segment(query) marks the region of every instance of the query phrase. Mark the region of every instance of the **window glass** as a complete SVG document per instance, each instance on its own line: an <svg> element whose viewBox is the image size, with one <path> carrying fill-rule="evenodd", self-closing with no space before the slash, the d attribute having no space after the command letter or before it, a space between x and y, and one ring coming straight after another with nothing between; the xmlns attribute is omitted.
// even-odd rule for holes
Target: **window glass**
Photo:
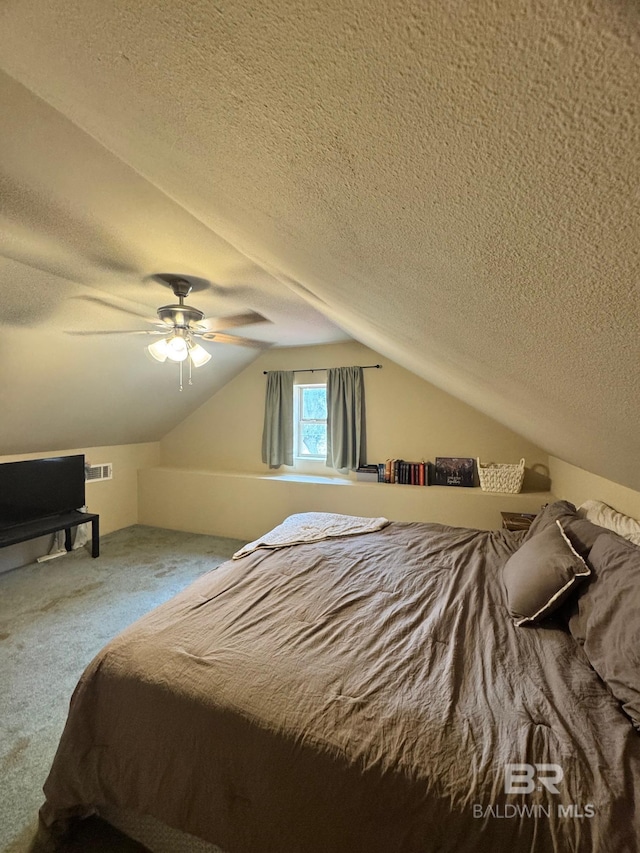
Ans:
<svg viewBox="0 0 640 853"><path fill-rule="evenodd" d="M327 450L327 424L326 385L322 384L294 386L295 401L294 414L295 455L299 458L314 459L325 459Z"/></svg>
<svg viewBox="0 0 640 853"><path fill-rule="evenodd" d="M326 393L326 386L302 386L302 418L307 419L326 420L327 416Z"/></svg>

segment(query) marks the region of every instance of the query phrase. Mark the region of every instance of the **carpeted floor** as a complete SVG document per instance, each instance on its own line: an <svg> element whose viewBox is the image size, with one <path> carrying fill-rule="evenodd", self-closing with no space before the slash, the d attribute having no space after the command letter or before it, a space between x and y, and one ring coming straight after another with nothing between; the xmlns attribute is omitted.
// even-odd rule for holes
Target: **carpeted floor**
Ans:
<svg viewBox="0 0 640 853"><path fill-rule="evenodd" d="M94 560L84 548L47 562L37 563L0 575L0 778L3 790L0 799L0 852L5 853L25 853L29 850L43 797L42 790L66 717L70 696L85 666L110 638L148 611L171 597L199 576L228 559L244 543L230 539L158 529L138 525L101 537L101 556ZM77 840L77 853L106 853L113 850L135 852L142 848L87 822L86 837Z"/></svg>

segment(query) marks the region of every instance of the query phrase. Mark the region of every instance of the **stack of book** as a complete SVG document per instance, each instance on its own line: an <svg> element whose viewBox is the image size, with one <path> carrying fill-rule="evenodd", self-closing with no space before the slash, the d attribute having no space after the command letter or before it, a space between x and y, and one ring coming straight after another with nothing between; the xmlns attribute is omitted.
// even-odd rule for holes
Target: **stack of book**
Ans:
<svg viewBox="0 0 640 853"><path fill-rule="evenodd" d="M378 465L365 465L357 468L356 473L356 481L375 482L379 481L378 472Z"/></svg>
<svg viewBox="0 0 640 853"><path fill-rule="evenodd" d="M385 463L378 464L378 482L418 485L424 486L429 484L429 463L424 461L418 462L410 462L400 459L387 459Z"/></svg>

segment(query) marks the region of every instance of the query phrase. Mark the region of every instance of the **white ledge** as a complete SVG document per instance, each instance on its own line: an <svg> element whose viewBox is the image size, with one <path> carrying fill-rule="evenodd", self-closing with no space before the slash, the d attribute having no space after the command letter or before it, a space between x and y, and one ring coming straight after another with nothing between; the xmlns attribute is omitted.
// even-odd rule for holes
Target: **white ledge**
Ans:
<svg viewBox="0 0 640 853"><path fill-rule="evenodd" d="M296 473L220 471L162 467L138 470L139 523L155 526L230 537L250 542L273 528L294 512L328 512L369 517L383 516L398 521L431 522L483 529L495 529L501 525L500 511L537 512L542 504L554 499L550 493L503 494L483 492L480 488L430 487L360 481L343 477ZM174 492L178 500L167 502L162 496Z"/></svg>
<svg viewBox="0 0 640 853"><path fill-rule="evenodd" d="M258 476L262 479L281 480L292 482L319 483L323 484L344 485L350 485L354 482L347 478L328 475L328 476L304 474L298 474L289 473L285 474L275 474L249 475L250 476Z"/></svg>
<svg viewBox="0 0 640 853"><path fill-rule="evenodd" d="M278 473L243 471L231 471L193 468L179 468L167 465L160 465L146 470L154 470L178 473L194 474L207 476L271 480L277 480L289 482L316 483L334 485L361 485L361 483L344 476L336 475L305 474L299 473Z"/></svg>
<svg viewBox="0 0 640 853"><path fill-rule="evenodd" d="M396 491L395 487L404 492L419 492L433 495L449 493L463 497L483 495L491 498L510 499L518 501L536 496L546 502L557 500L550 491L524 491L517 493L487 492L478 487L424 486L396 483L391 484L372 481L360 481L345 476L293 473L277 473L242 471L226 471L206 469L179 468L163 465L145 470L151 470L219 477L277 481L296 483L348 486L354 486L361 488L384 487L386 491Z"/></svg>

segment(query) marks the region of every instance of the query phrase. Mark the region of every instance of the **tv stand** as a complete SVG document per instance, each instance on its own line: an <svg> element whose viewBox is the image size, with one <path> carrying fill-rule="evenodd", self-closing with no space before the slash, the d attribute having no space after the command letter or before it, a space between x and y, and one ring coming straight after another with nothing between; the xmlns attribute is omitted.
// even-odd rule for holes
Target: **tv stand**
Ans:
<svg viewBox="0 0 640 853"><path fill-rule="evenodd" d="M75 510L31 521L8 528L0 529L0 548L5 547L64 530L65 534L65 547L67 551L71 551L71 528L91 521L92 529L91 554L93 558L99 557L99 515Z"/></svg>

